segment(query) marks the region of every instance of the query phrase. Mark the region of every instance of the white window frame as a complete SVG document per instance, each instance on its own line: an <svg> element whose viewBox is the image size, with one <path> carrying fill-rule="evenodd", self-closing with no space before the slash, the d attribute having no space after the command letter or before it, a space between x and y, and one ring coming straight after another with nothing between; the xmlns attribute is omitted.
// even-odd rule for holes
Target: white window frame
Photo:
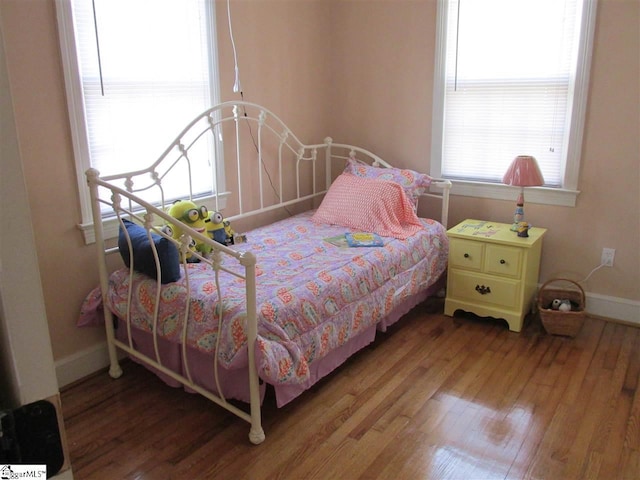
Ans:
<svg viewBox="0 0 640 480"><path fill-rule="evenodd" d="M527 187L527 201L533 203L567 206L574 207L579 193L578 183L584 127L586 115L590 70L597 5L597 0L586 0L583 9L573 100L567 155L562 188L544 187ZM446 42L448 6L449 0L438 0L437 9L436 41L433 106L432 140L430 174L438 178L442 177L442 160L446 51ZM462 180L451 178L453 185L451 193L457 195L506 200L514 200L515 188L496 183Z"/></svg>
<svg viewBox="0 0 640 480"><path fill-rule="evenodd" d="M64 75L74 157L82 219L78 227L82 231L87 244L95 242L95 237L90 196L85 173L91 167L90 153L84 108L84 99L76 45L71 0L56 0L56 11L63 70ZM215 1L207 1L208 25L210 38L215 39L211 43L209 50L209 63L211 67L211 77L217 80L211 82L211 96L212 104L218 103L220 98L215 7ZM113 219L105 223L105 233L106 239L116 237L118 233L117 221ZM218 161L218 184L224 191L224 170L222 161ZM222 145L216 141L216 156L222 160ZM167 145L173 139L168 138Z"/></svg>

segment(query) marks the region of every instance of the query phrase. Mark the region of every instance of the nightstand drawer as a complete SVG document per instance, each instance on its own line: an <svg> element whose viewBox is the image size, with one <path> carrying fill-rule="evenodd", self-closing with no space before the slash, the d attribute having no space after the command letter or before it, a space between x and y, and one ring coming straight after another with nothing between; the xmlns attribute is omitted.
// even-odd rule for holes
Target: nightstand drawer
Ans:
<svg viewBox="0 0 640 480"><path fill-rule="evenodd" d="M486 248L484 267L483 271L486 273L507 276L515 278L520 278L523 252L522 248L488 244Z"/></svg>
<svg viewBox="0 0 640 480"><path fill-rule="evenodd" d="M481 271L484 252L484 244L476 241L463 240L457 239L451 239L449 247L449 262L452 267L461 268L478 271Z"/></svg>
<svg viewBox="0 0 640 480"><path fill-rule="evenodd" d="M478 304L487 304L512 309L517 308L520 303L520 296L519 294L521 282L484 275L479 275L459 270L451 270L448 287L448 295L452 298L472 302Z"/></svg>

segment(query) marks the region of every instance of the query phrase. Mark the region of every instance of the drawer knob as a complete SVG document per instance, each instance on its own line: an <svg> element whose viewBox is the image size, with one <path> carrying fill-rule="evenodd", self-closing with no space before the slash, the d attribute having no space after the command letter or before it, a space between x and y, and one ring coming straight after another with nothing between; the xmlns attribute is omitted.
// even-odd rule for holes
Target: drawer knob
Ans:
<svg viewBox="0 0 640 480"><path fill-rule="evenodd" d="M491 293L491 290L489 286L483 286L485 285L479 286L481 285L476 285L475 290L482 295L485 295Z"/></svg>
<svg viewBox="0 0 640 480"><path fill-rule="evenodd" d="M500 264L504 265L506 262L504 259L501 259L500 262Z"/></svg>
<svg viewBox="0 0 640 480"><path fill-rule="evenodd" d="M465 253L464 256L464 258L468 258L471 256L467 253Z"/></svg>

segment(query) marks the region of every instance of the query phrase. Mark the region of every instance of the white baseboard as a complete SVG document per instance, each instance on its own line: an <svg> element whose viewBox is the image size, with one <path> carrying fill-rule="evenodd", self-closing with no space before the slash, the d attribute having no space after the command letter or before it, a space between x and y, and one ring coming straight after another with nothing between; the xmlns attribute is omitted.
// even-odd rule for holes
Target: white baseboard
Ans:
<svg viewBox="0 0 640 480"><path fill-rule="evenodd" d="M109 361L107 345L105 342L75 353L59 360L55 362L55 369L58 382L58 387L61 388L109 366Z"/></svg>
<svg viewBox="0 0 640 480"><path fill-rule="evenodd" d="M592 293L586 293L585 310L589 314L640 326L640 301L635 301L617 297L608 296Z"/></svg>
<svg viewBox="0 0 640 480"><path fill-rule="evenodd" d="M109 366L109 361L106 343L102 343L71 355L55 362L56 373L59 389ZM591 293L586 293L586 313L640 326L640 302L614 297Z"/></svg>

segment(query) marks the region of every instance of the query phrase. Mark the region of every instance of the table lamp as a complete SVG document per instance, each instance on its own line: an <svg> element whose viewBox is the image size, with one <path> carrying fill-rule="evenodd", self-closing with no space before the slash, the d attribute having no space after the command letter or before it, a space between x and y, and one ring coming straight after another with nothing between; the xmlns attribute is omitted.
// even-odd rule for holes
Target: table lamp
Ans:
<svg viewBox="0 0 640 480"><path fill-rule="evenodd" d="M516 209L514 215L514 221L511 227L511 231L517 231L518 227L518 223L524 221L524 187L536 186L540 186L544 184L544 180L536 160L533 156L520 155L513 160L503 177L503 183L512 186L519 186L521 189L517 200Z"/></svg>

